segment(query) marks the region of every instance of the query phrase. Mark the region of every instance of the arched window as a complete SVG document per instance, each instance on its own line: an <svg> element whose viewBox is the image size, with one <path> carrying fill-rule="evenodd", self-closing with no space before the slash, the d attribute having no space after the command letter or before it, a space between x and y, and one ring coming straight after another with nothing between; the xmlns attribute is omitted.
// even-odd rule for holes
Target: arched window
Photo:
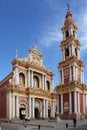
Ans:
<svg viewBox="0 0 87 130"><path fill-rule="evenodd" d="M47 83L47 90L50 90L50 85L49 81L45 82Z"/></svg>
<svg viewBox="0 0 87 130"><path fill-rule="evenodd" d="M67 29L66 34L66 39L69 35L69 33Z"/></svg>
<svg viewBox="0 0 87 130"><path fill-rule="evenodd" d="M34 76L34 87L39 87L39 80L37 76Z"/></svg>
<svg viewBox="0 0 87 130"><path fill-rule="evenodd" d="M23 73L20 73L19 76L19 84L24 85L25 85L25 77Z"/></svg>
<svg viewBox="0 0 87 130"><path fill-rule="evenodd" d="M69 48L66 48L65 51L65 57L69 56Z"/></svg>

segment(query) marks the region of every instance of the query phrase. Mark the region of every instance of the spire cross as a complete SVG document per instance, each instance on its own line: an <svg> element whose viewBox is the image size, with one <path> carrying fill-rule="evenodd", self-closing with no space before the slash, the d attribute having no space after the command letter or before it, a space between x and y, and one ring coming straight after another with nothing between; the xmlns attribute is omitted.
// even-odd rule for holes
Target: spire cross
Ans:
<svg viewBox="0 0 87 130"><path fill-rule="evenodd" d="M69 12L70 8L69 4L67 4L67 5L67 9Z"/></svg>

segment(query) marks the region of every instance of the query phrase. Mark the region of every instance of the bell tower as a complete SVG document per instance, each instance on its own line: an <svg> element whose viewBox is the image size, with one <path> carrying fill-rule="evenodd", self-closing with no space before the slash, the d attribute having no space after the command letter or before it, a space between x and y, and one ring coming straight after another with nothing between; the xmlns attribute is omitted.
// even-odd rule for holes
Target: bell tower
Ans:
<svg viewBox="0 0 87 130"><path fill-rule="evenodd" d="M86 105L85 100L86 102L86 96L87 90L84 84L84 65L81 59L80 58L80 43L78 39L77 38L77 31L78 29L74 22L73 17L71 12L68 7L68 9L65 17L64 26L60 29L62 30L63 38L60 44L60 48L62 53L62 57L61 62L59 62L58 66L60 78L59 86L56 87L57 92L58 96L58 112L61 118L70 118L77 117L79 118L80 116L85 114L86 110ZM84 88L84 93L83 91Z"/></svg>

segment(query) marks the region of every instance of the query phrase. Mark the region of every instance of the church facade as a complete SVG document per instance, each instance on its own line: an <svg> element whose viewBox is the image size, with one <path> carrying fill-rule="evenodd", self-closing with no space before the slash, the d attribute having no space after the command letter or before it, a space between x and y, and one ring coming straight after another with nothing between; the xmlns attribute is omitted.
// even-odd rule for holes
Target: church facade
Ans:
<svg viewBox="0 0 87 130"><path fill-rule="evenodd" d="M17 119L24 119L25 117L29 117L32 119L37 119L41 118L42 119L53 118L55 117L56 105L56 97L53 92L53 87L52 83L54 74L53 73L53 72L47 69L43 64L43 55L36 49L38 48L33 48L28 51L28 56L25 58L19 58L18 55L13 59L12 64L12 72L3 79L0 83L0 119L12 120Z"/></svg>
<svg viewBox="0 0 87 130"><path fill-rule="evenodd" d="M71 11L68 8L66 15L64 23L64 26L60 29L62 30L63 38L62 43L61 41L60 46L61 50L62 58L61 62L59 62L58 66L60 78L60 82L58 86L56 88L57 93L58 113L61 119L71 119L74 117L78 118L85 117L87 114L87 89L85 84L84 83L84 65L80 57L80 43L78 39L77 38L77 31L78 29L74 22Z"/></svg>

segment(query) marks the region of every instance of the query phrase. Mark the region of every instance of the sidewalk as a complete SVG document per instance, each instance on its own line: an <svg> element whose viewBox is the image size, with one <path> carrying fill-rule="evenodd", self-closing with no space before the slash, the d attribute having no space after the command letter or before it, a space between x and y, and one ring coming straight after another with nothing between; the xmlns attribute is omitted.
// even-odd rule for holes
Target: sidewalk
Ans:
<svg viewBox="0 0 87 130"><path fill-rule="evenodd" d="M73 128L73 121L71 120L61 120L57 122L56 120L32 120L29 122L25 123L22 121L14 123L6 123L2 122L1 125L2 129L0 130L59 130L57 129L62 130L69 129ZM77 123L76 128L79 128L80 126L87 125L87 120L80 120L82 121L78 120ZM67 129L66 127L66 122L68 125Z"/></svg>

